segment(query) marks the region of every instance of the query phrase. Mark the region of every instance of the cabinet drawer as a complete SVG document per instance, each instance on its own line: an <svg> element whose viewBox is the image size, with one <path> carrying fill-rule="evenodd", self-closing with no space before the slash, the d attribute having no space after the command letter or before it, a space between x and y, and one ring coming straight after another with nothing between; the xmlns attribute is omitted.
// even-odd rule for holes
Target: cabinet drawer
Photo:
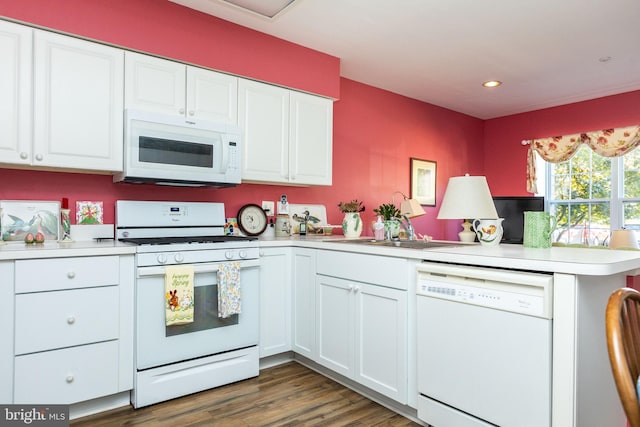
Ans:
<svg viewBox="0 0 640 427"><path fill-rule="evenodd" d="M22 354L114 339L118 337L119 320L118 295L119 291L117 285L101 288L93 288L17 295L15 301L15 354Z"/></svg>
<svg viewBox="0 0 640 427"><path fill-rule="evenodd" d="M364 254L349 253L334 251L319 250L317 256L317 273L319 274L385 286L403 290L408 290L409 274L409 265L406 259Z"/></svg>
<svg viewBox="0 0 640 427"><path fill-rule="evenodd" d="M19 293L80 288L89 287L115 285L119 284L119 261L118 256L99 256L95 257L86 257L64 258L29 260L16 260L15 265L15 292Z"/></svg>
<svg viewBox="0 0 640 427"><path fill-rule="evenodd" d="M70 404L112 394L118 392L118 340L96 344L15 357L15 375L14 404L25 404L37 402L44 402L54 404Z"/></svg>

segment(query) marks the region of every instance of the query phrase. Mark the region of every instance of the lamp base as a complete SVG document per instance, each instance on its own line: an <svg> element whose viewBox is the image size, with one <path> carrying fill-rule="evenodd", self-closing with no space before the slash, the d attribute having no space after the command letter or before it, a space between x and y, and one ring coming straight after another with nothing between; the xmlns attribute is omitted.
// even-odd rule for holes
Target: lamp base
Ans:
<svg viewBox="0 0 640 427"><path fill-rule="evenodd" d="M472 224L465 219L463 223L461 224L463 228L463 231L459 232L458 235L461 242L472 243L475 241L476 234L471 229Z"/></svg>

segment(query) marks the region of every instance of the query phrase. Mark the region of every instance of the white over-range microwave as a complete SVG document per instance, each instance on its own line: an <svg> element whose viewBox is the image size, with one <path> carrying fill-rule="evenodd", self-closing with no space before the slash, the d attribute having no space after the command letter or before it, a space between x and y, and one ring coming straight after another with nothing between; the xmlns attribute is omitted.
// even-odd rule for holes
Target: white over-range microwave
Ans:
<svg viewBox="0 0 640 427"><path fill-rule="evenodd" d="M148 183L183 186L235 186L241 182L241 133L239 127L229 124L208 122L190 118L129 109L125 111L124 156L123 172L114 175L113 182L125 182Z"/></svg>

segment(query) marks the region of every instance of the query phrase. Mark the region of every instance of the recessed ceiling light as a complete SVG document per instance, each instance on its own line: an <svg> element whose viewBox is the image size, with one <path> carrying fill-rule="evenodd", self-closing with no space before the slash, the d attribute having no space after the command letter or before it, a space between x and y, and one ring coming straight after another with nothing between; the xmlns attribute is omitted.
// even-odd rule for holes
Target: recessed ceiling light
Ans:
<svg viewBox="0 0 640 427"><path fill-rule="evenodd" d="M491 88L500 86L502 83L502 82L495 80L489 80L491 81L486 81L482 83L482 87L483 86L487 88Z"/></svg>

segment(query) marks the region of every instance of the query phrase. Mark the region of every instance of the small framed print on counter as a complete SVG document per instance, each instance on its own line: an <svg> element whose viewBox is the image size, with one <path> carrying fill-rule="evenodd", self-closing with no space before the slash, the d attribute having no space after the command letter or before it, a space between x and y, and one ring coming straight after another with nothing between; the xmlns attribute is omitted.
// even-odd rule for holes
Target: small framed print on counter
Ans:
<svg viewBox="0 0 640 427"><path fill-rule="evenodd" d="M410 198L415 199L422 205L431 206L436 206L436 161L424 160L414 158L410 158L411 172L410 179L411 185Z"/></svg>
<svg viewBox="0 0 640 427"><path fill-rule="evenodd" d="M46 240L59 240L60 216L60 201L6 200L0 200L0 222L1 236L3 241L22 241L29 232L35 235L39 232L43 234Z"/></svg>

